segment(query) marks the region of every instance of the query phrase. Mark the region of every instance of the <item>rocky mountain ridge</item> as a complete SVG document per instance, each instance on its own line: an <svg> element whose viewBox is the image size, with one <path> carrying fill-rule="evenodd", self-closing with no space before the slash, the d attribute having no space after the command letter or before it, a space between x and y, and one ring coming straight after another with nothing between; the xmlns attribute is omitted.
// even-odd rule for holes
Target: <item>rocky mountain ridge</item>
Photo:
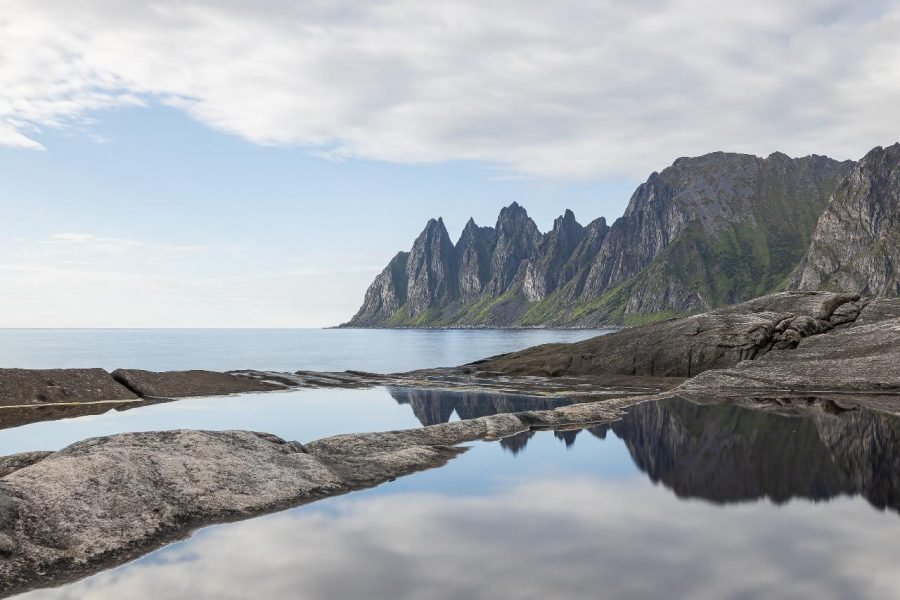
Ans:
<svg viewBox="0 0 900 600"><path fill-rule="evenodd" d="M878 147L869 152L839 186L818 222L809 250L792 276L791 288L803 290L826 289L881 296L900 296L900 143L886 148Z"/></svg>
<svg viewBox="0 0 900 600"><path fill-rule="evenodd" d="M807 251L818 221L833 192L857 165L851 161L841 162L815 155L795 159L777 152L765 158L750 155L718 152L699 157L678 159L669 167L650 176L634 193L623 216L609 226L602 216L583 227L569 209L556 220L551 231L542 234L525 209L515 202L502 210L494 227L480 227L471 219L454 245L441 219L431 220L408 253L400 252L373 282L358 313L345 327L590 327L606 324L635 324L743 301L783 287Z"/></svg>

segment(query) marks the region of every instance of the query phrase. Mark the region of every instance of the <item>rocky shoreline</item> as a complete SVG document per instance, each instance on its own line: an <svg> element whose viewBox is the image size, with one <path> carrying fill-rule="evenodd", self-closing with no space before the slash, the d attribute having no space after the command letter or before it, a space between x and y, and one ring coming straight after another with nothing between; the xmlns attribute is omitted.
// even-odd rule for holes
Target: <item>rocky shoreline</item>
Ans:
<svg viewBox="0 0 900 600"><path fill-rule="evenodd" d="M785 292L702 314L626 330L572 344L549 344L456 367L395 374L239 371L224 373L204 371L154 372L131 370L70 369L43 371L0 369L0 427L17 426L15 419L45 411L48 418L74 410L125 408L187 397L318 388L356 388L380 386L566 398L574 403L566 407L495 415L401 431L337 436L300 445L265 433L188 431L131 433L82 441L57 452L32 452L0 459L0 594L7 595L31 588L62 583L126 561L213 523L241 519L380 484L403 475L441 465L463 451L458 445L471 441L503 439L537 429L570 429L615 422L627 406L679 396L698 404L735 404L782 412L840 416L863 408L900 415L900 300L862 298L858 295L821 292Z"/></svg>

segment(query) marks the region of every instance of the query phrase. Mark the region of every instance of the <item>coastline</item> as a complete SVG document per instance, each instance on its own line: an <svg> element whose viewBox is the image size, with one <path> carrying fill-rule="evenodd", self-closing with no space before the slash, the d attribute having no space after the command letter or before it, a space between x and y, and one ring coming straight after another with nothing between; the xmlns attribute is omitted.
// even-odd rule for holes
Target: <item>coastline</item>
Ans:
<svg viewBox="0 0 900 600"><path fill-rule="evenodd" d="M460 445L477 440L493 441L534 430L566 431L618 420L629 406L679 397L698 404L735 404L752 409L803 415L851 415L862 409L900 415L900 300L866 299L858 295L817 292L785 292L708 313L625 330L575 343L548 344L484 359L456 367L384 375L361 372L176 371L164 372L90 369L0 370L0 402L10 411L106 407L117 402L126 407L190 397L317 388L353 389L386 386L566 397L575 403L554 409L506 413L400 431L339 435L302 444L259 432L184 430L121 434L81 441L58 452L32 452L0 458L0 578L2 595L76 579L136 557L185 536L198 527L247 518L376 485L413 472L441 466L464 450Z"/></svg>

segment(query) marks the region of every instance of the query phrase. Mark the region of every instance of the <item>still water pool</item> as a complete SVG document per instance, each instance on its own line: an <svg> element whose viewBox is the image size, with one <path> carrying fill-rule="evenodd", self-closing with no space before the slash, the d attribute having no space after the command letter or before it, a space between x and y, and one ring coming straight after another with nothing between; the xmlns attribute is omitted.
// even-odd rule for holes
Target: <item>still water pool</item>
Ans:
<svg viewBox="0 0 900 600"><path fill-rule="evenodd" d="M496 443L478 443L444 467L416 474L379 487L243 522L211 527L137 561L60 588L26 593L26 599L215 598L536 598L900 598L900 571L895 567L900 545L900 418L870 412L773 414L732 406L702 406L678 399L637 405L619 422L578 431L525 433ZM431 393L411 403L409 394L373 389L298 398L286 393L272 402L344 407L332 423L343 432L365 424L351 416L371 403L388 423L413 424L438 419L470 416L463 398ZM249 407L233 424L306 439L333 426L298 412L278 423L253 421L261 413ZM516 399L494 399L488 411L510 406ZM196 400L198 410L208 402L241 402L231 399ZM149 408L181 410L188 402Z"/></svg>

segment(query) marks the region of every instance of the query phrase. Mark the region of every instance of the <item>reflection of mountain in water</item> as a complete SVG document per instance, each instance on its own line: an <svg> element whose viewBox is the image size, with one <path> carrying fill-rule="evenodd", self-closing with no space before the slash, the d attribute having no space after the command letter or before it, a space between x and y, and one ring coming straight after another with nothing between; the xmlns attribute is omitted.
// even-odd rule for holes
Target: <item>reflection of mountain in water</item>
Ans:
<svg viewBox="0 0 900 600"><path fill-rule="evenodd" d="M796 497L821 500L844 494L861 495L876 507L900 510L900 417L864 410L833 414L818 411L799 416L789 416L727 405L701 406L677 398L668 401L646 403L633 407L626 418L612 425L613 432L624 440L636 464L655 482L660 482L680 496L700 498L721 503L767 498L780 503Z"/></svg>
<svg viewBox="0 0 900 600"><path fill-rule="evenodd" d="M700 498L721 504L767 498L779 504L796 497L822 501L843 494L864 496L873 506L900 511L900 417L864 410L836 413L813 409L794 416L731 405L700 405L678 398L655 402L648 402L631 407L623 419L610 425L597 425L584 430L603 441L610 430L625 442L636 465L653 480L673 490L678 496ZM472 392L455 392L410 388L388 388L392 396L399 404L409 404L423 426L447 422L454 411L463 419L528 410L545 410L571 403L567 400ZM528 431L501 440L500 444L515 455L523 451L536 432ZM553 432L568 448L584 437L578 430Z"/></svg>
<svg viewBox="0 0 900 600"><path fill-rule="evenodd" d="M502 413L536 410L547 410L571 404L570 400L558 398L545 398L483 392L466 392L416 388L388 387L389 394L400 404L409 404L415 415L423 425L432 425L448 422L454 410L461 420L465 420Z"/></svg>

